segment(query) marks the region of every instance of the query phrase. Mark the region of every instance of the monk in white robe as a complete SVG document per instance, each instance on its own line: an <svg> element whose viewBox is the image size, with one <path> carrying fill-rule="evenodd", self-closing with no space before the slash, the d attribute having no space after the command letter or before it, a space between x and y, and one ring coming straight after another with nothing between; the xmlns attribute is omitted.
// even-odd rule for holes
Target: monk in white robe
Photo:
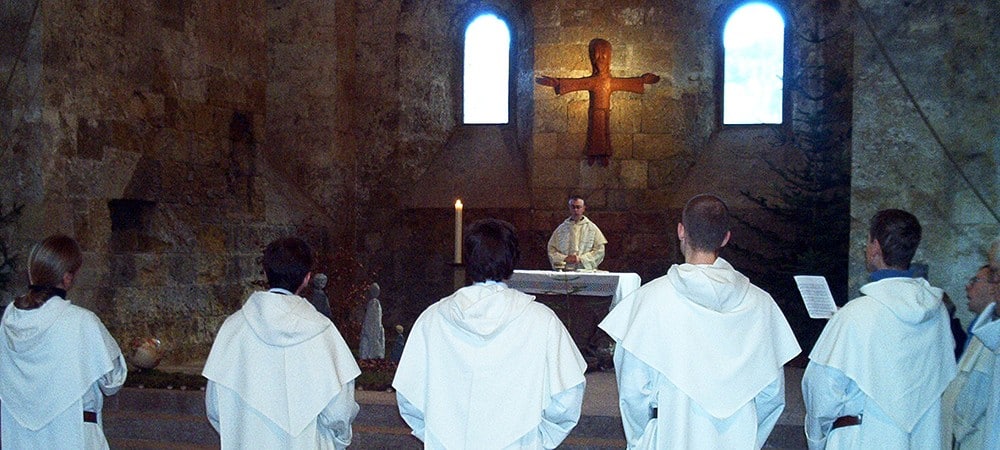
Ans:
<svg viewBox="0 0 1000 450"><path fill-rule="evenodd" d="M584 200L577 196L569 198L570 216L558 226L551 236L547 246L549 260L554 268L565 268L571 270L596 270L605 257L605 246L608 242L598 227L584 215L586 208Z"/></svg>
<svg viewBox="0 0 1000 450"><path fill-rule="evenodd" d="M3 337L0 342L0 446L12 449L109 449L103 432L102 409L104 396L118 393L127 375L126 363L116 342L95 314L66 300L66 290L72 285L82 261L82 254L74 239L64 236L51 236L33 250L29 258L30 292L7 306L0 324Z"/></svg>
<svg viewBox="0 0 1000 450"><path fill-rule="evenodd" d="M623 424L629 448L684 449L758 449L763 446L784 408L784 364L801 351L789 325L770 295L752 284L726 261L718 256L718 251L729 241L728 210L719 198L701 194L688 201L678 233L686 264L672 266L667 274L643 286L636 295L617 305L599 326L617 341L614 357Z"/></svg>
<svg viewBox="0 0 1000 450"><path fill-rule="evenodd" d="M1000 296L1000 280L992 281L996 277L988 266L983 266L966 286L969 310L975 312L977 316L969 328L970 332L967 345L958 364L958 372L947 388L942 398L942 449L983 449L984 431L992 425L986 416L990 396L984 394L990 391L994 375L995 354L983 344L982 340L971 331L978 328L981 334L989 334L991 329L1000 328L992 324L995 305Z"/></svg>
<svg viewBox="0 0 1000 450"><path fill-rule="evenodd" d="M899 210L882 210L873 217L866 249L866 261L872 281L861 287L862 296L851 301L838 311L826 326L814 347L802 381L803 395L806 407L805 432L810 449L936 449L941 447L941 396L956 373L954 346L946 306L941 302L943 290L930 286L924 278L911 278L910 263L920 241L921 227L913 214Z"/></svg>
<svg viewBox="0 0 1000 450"><path fill-rule="evenodd" d="M354 398L354 381L360 370L346 343L334 325L304 298L296 295L308 284L312 257L310 248L299 239L287 238L272 242L264 251L264 267L271 290L252 294L241 309L226 319L219 331L202 373L209 380L206 391L206 408L210 423L220 434L222 448L301 449L342 449L350 445L352 437L351 425L359 410Z"/></svg>
<svg viewBox="0 0 1000 450"><path fill-rule="evenodd" d="M566 329L553 312L530 296L509 288L502 281L511 275L519 254L513 228L508 223L493 219L475 222L466 233L463 250L469 276L475 283L432 305L420 315L411 330L393 382L401 415L426 448L455 450L468 449L532 449L555 448L563 441L579 420L585 383L586 364Z"/></svg>
<svg viewBox="0 0 1000 450"><path fill-rule="evenodd" d="M988 306L986 310L978 317L972 328L973 335L982 345L985 352L991 353L986 358L992 361L989 383L978 392L980 400L984 403L982 417L977 423L977 429L982 449L993 449L1000 448L1000 356L1000 311L995 303ZM957 447L958 449L974 448L971 446Z"/></svg>

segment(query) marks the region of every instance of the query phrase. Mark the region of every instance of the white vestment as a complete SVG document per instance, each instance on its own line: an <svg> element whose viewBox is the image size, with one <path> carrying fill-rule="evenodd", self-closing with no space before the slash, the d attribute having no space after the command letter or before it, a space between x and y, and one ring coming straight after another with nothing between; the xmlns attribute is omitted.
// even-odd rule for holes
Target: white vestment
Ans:
<svg viewBox="0 0 1000 450"><path fill-rule="evenodd" d="M553 312L530 296L507 287L503 283L477 284L463 288L432 305L419 316L409 335L393 382L402 416L427 448L455 450L466 449L554 448L568 435L579 419L585 382L586 364L568 332Z"/></svg>
<svg viewBox="0 0 1000 450"><path fill-rule="evenodd" d="M801 351L786 319L769 294L755 286L721 257L710 265L685 264L672 266L667 274L642 286L633 297L626 299L612 310L600 325L617 343L615 362L623 424L629 448L690 449L756 449L763 445L784 408L784 364Z"/></svg>
<svg viewBox="0 0 1000 450"><path fill-rule="evenodd" d="M0 428L2 432L1 446L12 449L19 448L49 449L62 448L87 449L108 449L102 426L103 396L116 394L127 377L127 367L119 347L96 315L59 297L52 297L36 310L21 310L10 304L3 315L0 348ZM84 411L97 413L97 423L84 422Z"/></svg>
<svg viewBox="0 0 1000 450"><path fill-rule="evenodd" d="M256 292L247 300L242 309L227 318L220 329L205 365L203 375L209 380L206 392L207 415L212 425L220 434L222 448L340 449L349 445L352 437L351 425L359 409L354 399L354 380L361 372L346 343L334 325L302 297L274 292Z"/></svg>
<svg viewBox="0 0 1000 450"><path fill-rule="evenodd" d="M810 355L810 362L803 376L802 387L806 408L805 431L810 449L938 449L941 442L941 395L955 375L954 342L946 309L941 301L942 291L929 285L923 278L893 277L865 284L861 289L863 296L851 301L837 312L824 329ZM832 429L833 422L840 416L861 416L861 424Z"/></svg>
<svg viewBox="0 0 1000 450"><path fill-rule="evenodd" d="M949 385L942 398L942 449L983 449L984 430L996 420L986 420L989 396L985 395L991 388L995 358L994 353L984 346L981 340L973 333L969 338L969 343L958 364L958 373ZM976 318L970 330L979 326L982 332L984 326L989 324L993 313L993 308L989 308Z"/></svg>
<svg viewBox="0 0 1000 450"><path fill-rule="evenodd" d="M574 222L571 217L560 224L552 234L547 246L550 263L555 267L555 263L563 262L569 254L577 255L580 261L576 264L567 264L567 268L585 269L590 270L596 269L603 260L605 255L605 245L608 241L597 226L585 216L578 222Z"/></svg>
<svg viewBox="0 0 1000 450"><path fill-rule="evenodd" d="M995 303L988 306L976 321L972 329L972 334L981 341L984 347L993 354L992 378L987 388L979 394L985 397L986 407L980 430L983 444L981 448L988 449L995 449L1000 448L1000 357L997 356L1000 351L1000 320L995 319L997 305Z"/></svg>

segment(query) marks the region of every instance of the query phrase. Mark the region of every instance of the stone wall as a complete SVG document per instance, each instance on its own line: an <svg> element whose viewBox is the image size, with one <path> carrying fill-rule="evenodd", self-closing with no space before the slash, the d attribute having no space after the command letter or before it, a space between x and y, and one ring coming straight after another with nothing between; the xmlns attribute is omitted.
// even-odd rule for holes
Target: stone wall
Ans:
<svg viewBox="0 0 1000 450"><path fill-rule="evenodd" d="M901 208L915 213L924 227L924 237L915 259L928 265L930 282L945 289L958 308L959 315L966 324L972 317L966 310L965 283L985 261L985 250L1000 231L1000 219L996 214L1000 199L1000 125L1000 99L994 94L999 80L994 65L1000 50L995 39L1000 5L988 0L965 2L899 2L862 0L856 24L854 122L851 255L851 271L855 288L865 281L863 249L870 217L881 208Z"/></svg>
<svg viewBox="0 0 1000 450"><path fill-rule="evenodd" d="M184 2L111 2L88 4L42 2L30 29L35 30L17 71L18 95L4 95L4 134L16 141L4 147L2 173L4 200L26 206L10 237L23 258L32 242L56 231L76 236L85 251L85 264L70 299L97 312L126 350L134 337L154 336L164 340L170 361L204 358L221 320L238 307L248 291L263 279L258 260L262 246L276 236L294 232L301 218L294 214L308 207L298 203L285 172L273 171L264 157L267 65L266 12L263 0Z"/></svg>
<svg viewBox="0 0 1000 450"><path fill-rule="evenodd" d="M647 282L681 259L674 238L678 213L688 197L708 190L719 194L739 213L758 213L741 191L770 196L780 182L768 165L794 165L795 152L771 145L782 127L720 127L717 123L717 52L721 21L736 2L633 1L600 3L571 1L361 0L339 2L268 0L105 3L95 6L43 2L36 19L26 1L4 9L0 67L15 75L0 102L0 205L26 204L22 220L2 233L23 253L39 237L56 231L77 235L86 250L86 265L73 299L97 311L124 345L134 337L152 334L166 341L173 361L203 357L220 322L263 277L256 257L269 239L289 233L304 235L320 253L320 270L332 273L330 298L350 317L356 286L375 279L381 284L387 326L410 323L424 306L454 290L452 261L452 199L467 198L466 222L494 215L518 226L526 268L544 268L547 235L566 216L565 197L572 192L586 196L590 215L611 238L604 270L638 272ZM874 44L883 41L933 127L974 183L996 205L997 158L996 99L989 93L997 78L987 64L997 49L989 37L996 5L981 0L967 4L861 2L879 32L871 35L860 18L822 58L846 65L856 56L855 140L852 254L860 256L859 230L878 207L911 207L928 225L928 240L918 256L931 264L931 279L962 301L961 284L980 262L982 244L999 230L945 158ZM499 12L513 31L513 117L508 126L461 126L461 39L467 20L482 11ZM663 78L643 94L617 93L612 100L613 157L607 167L588 165L583 154L587 104L586 93L558 95L533 81L537 76L578 77L591 73L586 44L597 36L613 44L612 73L618 77L654 72ZM847 2L787 1L793 16L841 17ZM757 245L759 238L739 229L733 241ZM814 60L794 43L790 52L797 61ZM727 254L742 268L752 263Z"/></svg>
<svg viewBox="0 0 1000 450"><path fill-rule="evenodd" d="M356 13L358 40L358 79L382 79L382 90L365 90L370 107L359 113L358 184L358 248L382 285L385 309L412 311L386 320L413 321L414 311L451 292L452 202L460 196L466 204L466 223L490 211L518 226L526 268L546 268L544 246L552 230L566 215L566 195L576 193L586 196L590 215L610 238L604 270L637 272L647 281L666 272L669 265L682 259L676 247L676 223L683 204L690 196L710 190L726 198L738 214L758 214L741 192L771 196L780 182L766 161L782 166L795 157L788 148L773 145L782 127L718 127L716 116L716 52L722 20L735 2L632 2L621 4L551 1L506 3L432 2L424 4L377 2L378 8L358 7ZM517 38L514 54L531 53L516 60L517 80L514 95L518 109L531 108L508 127L461 127L459 95L454 86L460 79L461 19L490 4L504 12ZM636 76L649 71L663 77L643 94L615 93L612 100L612 134L615 153L607 167L587 164L583 151L587 122L587 93L556 95L551 88L532 83L538 76L579 77L591 74L586 45L595 37L607 38L613 45L612 72L615 76ZM816 13L810 9L816 2L794 2L790 15L843 14L846 6L828 7ZM739 230L733 241L753 248L761 242L747 230ZM851 49L850 31L834 46ZM850 53L830 58L850 67ZM753 262L727 253L727 257L746 267ZM371 62L371 54L403 55ZM806 51L791 45L795 58ZM525 126L530 140L520 142ZM423 27L410 23L418 16ZM517 167L523 157L525 169Z"/></svg>

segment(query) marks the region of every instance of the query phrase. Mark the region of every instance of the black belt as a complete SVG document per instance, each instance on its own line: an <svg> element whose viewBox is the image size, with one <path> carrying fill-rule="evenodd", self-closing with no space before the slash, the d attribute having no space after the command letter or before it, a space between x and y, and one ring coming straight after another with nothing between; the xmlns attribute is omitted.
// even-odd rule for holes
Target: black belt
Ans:
<svg viewBox="0 0 1000 450"><path fill-rule="evenodd" d="M92 411L83 411L83 421L89 423L97 423L97 413Z"/></svg>
<svg viewBox="0 0 1000 450"><path fill-rule="evenodd" d="M851 426L860 425L862 421L860 414L859 416L842 416L837 418L833 423L831 430L844 427Z"/></svg>

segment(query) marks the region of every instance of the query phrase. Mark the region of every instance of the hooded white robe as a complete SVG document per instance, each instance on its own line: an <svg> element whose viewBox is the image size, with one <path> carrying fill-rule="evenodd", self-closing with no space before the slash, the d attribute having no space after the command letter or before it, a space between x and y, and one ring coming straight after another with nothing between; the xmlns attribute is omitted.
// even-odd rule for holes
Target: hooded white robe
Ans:
<svg viewBox="0 0 1000 450"><path fill-rule="evenodd" d="M1 325L3 336L0 346L0 428L2 432L1 446L8 448L59 448L108 449L108 443L103 433L102 416L103 396L116 394L127 377L127 366L118 345L96 315L59 297L52 297L36 310L21 310L10 304L4 313ZM96 412L97 423L83 422L83 411Z"/></svg>
<svg viewBox="0 0 1000 450"><path fill-rule="evenodd" d="M605 255L605 245L608 241L597 226L585 216L578 222L574 222L571 217L562 222L556 229L551 236L547 246L550 263L555 267L555 263L564 261L567 256L571 254L577 255L580 261L574 265L576 269L595 270L603 260ZM566 266L574 266L572 263Z"/></svg>
<svg viewBox="0 0 1000 450"><path fill-rule="evenodd" d="M271 291L253 293L241 309L226 319L219 331L202 373L209 380L206 392L207 415L212 425L220 434L222 448L340 449L349 445L352 438L351 425L360 408L354 399L354 380L361 372L346 343L334 325L303 297Z"/></svg>
<svg viewBox="0 0 1000 450"><path fill-rule="evenodd" d="M988 449L1000 448L1000 356L1000 320L995 319L997 304L990 304L979 317L972 328L972 333L992 355L993 366L991 372L992 376L987 389L979 394L985 397L986 405L983 420L979 422L981 426L980 433L983 444L981 448Z"/></svg>
<svg viewBox="0 0 1000 450"><path fill-rule="evenodd" d="M401 415L429 449L511 449L554 448L562 442L579 420L585 383L586 364L566 329L553 312L530 296L497 283L479 284L463 288L432 305L420 315L409 335L393 382Z"/></svg>
<svg viewBox="0 0 1000 450"><path fill-rule="evenodd" d="M623 424L629 448L740 449L761 448L785 406L783 364L802 352L786 319L769 294L753 285L721 257L710 265L675 264L664 276L645 284L636 294L619 304L599 326L617 341L615 362ZM657 417L653 419L652 408L657 408Z"/></svg>
<svg viewBox="0 0 1000 450"><path fill-rule="evenodd" d="M958 373L949 385L942 398L942 449L983 449L984 430L993 422L986 418L989 396L983 394L990 391L994 375L993 371L996 355L983 345L982 341L973 333L969 338L969 343L958 364ZM994 310L989 308L975 319L970 330L979 326L982 333L984 325L988 326Z"/></svg>
<svg viewBox="0 0 1000 450"><path fill-rule="evenodd" d="M931 286L922 278L894 277L866 284L861 289L863 296L851 301L838 311L826 326L811 353L810 362L801 381L806 408L805 431L810 449L938 449L941 444L941 395L955 375L954 342L946 309L941 300L942 290ZM835 419L842 416L861 416L862 424L830 430Z"/></svg>

